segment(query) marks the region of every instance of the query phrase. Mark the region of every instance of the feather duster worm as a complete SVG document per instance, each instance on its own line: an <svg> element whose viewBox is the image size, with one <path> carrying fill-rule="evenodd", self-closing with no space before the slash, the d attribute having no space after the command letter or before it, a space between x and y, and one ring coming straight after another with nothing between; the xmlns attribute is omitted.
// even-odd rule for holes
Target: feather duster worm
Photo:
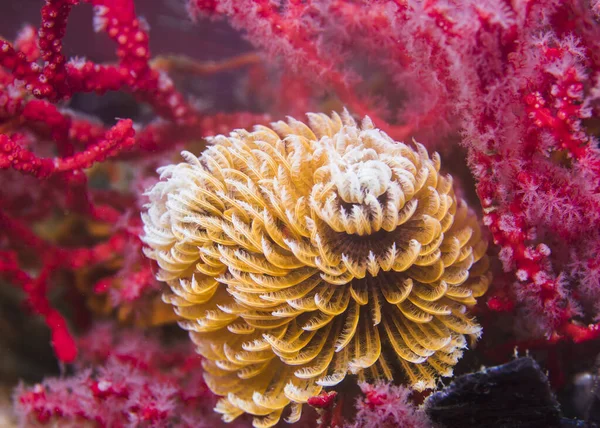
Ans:
<svg viewBox="0 0 600 428"><path fill-rule="evenodd" d="M416 389L434 388L436 376L448 376L467 345L465 335L479 335L480 327L464 312L488 287L486 245L475 215L454 195L451 177L439 174L440 158L415 142L416 149L392 140L365 118L360 126L346 113L339 115L308 114L309 126L294 119L272 124L272 128L257 126L253 132L238 130L228 136L217 135L199 158L184 151L185 163L161 168L161 181L148 192L151 201L144 215L146 254L161 267L157 278L168 283L172 292L163 298L174 307L204 360L205 380L214 393L223 396L216 408L228 422L245 412L254 415L255 427L273 426L291 402L288 422L297 421L308 398L342 381L349 372L364 378L392 378L394 370Z"/></svg>

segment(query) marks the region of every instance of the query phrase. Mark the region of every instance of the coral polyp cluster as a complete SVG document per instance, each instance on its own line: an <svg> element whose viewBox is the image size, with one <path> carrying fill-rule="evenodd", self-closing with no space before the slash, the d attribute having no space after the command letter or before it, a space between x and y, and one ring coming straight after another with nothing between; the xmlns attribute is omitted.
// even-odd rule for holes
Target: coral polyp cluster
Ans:
<svg viewBox="0 0 600 428"><path fill-rule="evenodd" d="M451 177L440 174L440 158L416 142L413 147L393 140L365 118L359 126L346 111L343 115L308 114L309 125L293 119L273 123L271 128L258 125L252 133L242 130L212 138L210 146L198 157L184 151L185 162L160 169L162 180L149 191L150 203L143 216L147 256L159 263L158 279L168 282L172 292L163 298L173 305L204 359L205 379L210 389L222 397L216 408L228 422L245 412L254 415L254 426L273 426L291 402L290 422L299 420L302 404L325 388L337 385L351 372L362 378L401 378L418 390L434 387L437 375L449 376L467 344L465 335L479 336L480 327L465 311L486 291L489 281L486 248L475 214L454 193Z"/></svg>

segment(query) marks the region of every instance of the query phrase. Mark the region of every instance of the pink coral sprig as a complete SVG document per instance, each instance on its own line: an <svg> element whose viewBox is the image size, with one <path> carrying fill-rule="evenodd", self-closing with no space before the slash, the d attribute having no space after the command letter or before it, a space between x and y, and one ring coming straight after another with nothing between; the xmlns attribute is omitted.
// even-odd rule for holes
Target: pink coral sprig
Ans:
<svg viewBox="0 0 600 428"><path fill-rule="evenodd" d="M357 412L353 424L346 424L346 428L389 427L426 428L433 426L423 409L418 409L410 400L411 391L406 388L383 383L379 383L374 385L364 383L360 385L363 396L358 398L356 402L356 408Z"/></svg>

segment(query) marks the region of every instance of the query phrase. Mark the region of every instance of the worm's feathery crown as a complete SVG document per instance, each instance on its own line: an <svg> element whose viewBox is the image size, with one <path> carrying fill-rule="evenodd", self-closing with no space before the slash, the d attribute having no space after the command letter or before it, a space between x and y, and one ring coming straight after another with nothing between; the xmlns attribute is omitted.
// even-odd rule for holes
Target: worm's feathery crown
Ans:
<svg viewBox="0 0 600 428"><path fill-rule="evenodd" d="M291 402L288 422L299 420L302 404L325 388L339 384L349 372L365 377L392 379L392 370L401 369L408 383L417 389L434 388L436 376L449 376L466 346L465 335L478 336L481 328L465 312L488 287L486 247L475 215L454 194L451 177L439 174L440 160L436 152L430 157L423 146L415 142L416 149L393 140L365 118L360 126L346 113L339 115L308 114L309 125L293 119L272 124L272 128L257 126L253 132L238 130L228 136L217 136L199 157L184 151L185 163L161 168L161 180L148 193L151 202L143 215L147 256L157 261L160 268L158 278L168 283L172 291L163 299L173 305L204 359L205 380L214 393L223 396L216 408L227 422L246 412L254 415L255 427L273 426Z"/></svg>

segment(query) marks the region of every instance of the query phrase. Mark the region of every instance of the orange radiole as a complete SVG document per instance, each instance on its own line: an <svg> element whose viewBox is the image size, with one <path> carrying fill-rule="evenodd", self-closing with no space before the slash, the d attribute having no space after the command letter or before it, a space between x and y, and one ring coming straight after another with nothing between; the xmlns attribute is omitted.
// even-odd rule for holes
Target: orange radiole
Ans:
<svg viewBox="0 0 600 428"><path fill-rule="evenodd" d="M163 298L174 307L204 360L205 380L213 392L223 397L216 408L227 422L246 412L253 415L256 428L275 425L285 411L288 422L299 420L303 403L323 389L337 385L350 373L366 379L395 378L419 390L434 387L437 376L449 376L467 345L466 334L477 338L482 328L465 312L489 286L487 251L476 216L454 193L451 177L440 174L440 159L436 152L430 156L423 145L398 143L374 126L367 116L360 125L345 111L341 116L308 113L308 124L292 119L254 128L253 132L239 130L210 139L211 144L199 157L183 151L185 162L160 169L161 181L148 191L150 202L144 215L146 255L159 263L158 279L167 282L172 291Z"/></svg>

